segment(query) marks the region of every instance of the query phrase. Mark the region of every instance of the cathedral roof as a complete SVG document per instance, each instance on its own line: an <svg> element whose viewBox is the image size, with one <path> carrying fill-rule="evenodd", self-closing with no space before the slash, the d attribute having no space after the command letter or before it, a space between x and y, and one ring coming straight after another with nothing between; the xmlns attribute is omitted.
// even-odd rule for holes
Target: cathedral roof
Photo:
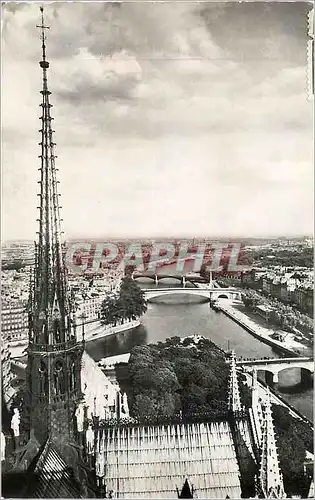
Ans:
<svg viewBox="0 0 315 500"><path fill-rule="evenodd" d="M52 442L48 441L38 456L34 465L34 469L30 477L29 485L25 497L32 498L82 498L80 488L71 470L60 455Z"/></svg>
<svg viewBox="0 0 315 500"><path fill-rule="evenodd" d="M178 498L177 488L181 488L187 478L193 487L197 498L226 498L227 494L231 498L241 498L240 473L231 430L227 421L217 423L191 424L109 428L103 430L99 442L100 447L96 466L103 469L98 475L103 476L107 492L112 491L113 498L156 498L165 499Z"/></svg>

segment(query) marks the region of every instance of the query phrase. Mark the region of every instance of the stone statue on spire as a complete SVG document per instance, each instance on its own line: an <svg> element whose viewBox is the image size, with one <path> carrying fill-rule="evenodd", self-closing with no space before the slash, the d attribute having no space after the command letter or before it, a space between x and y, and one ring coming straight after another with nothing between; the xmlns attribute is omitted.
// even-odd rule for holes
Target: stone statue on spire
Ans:
<svg viewBox="0 0 315 500"><path fill-rule="evenodd" d="M18 408L14 408L14 412L11 421L11 428L13 432L15 438L18 438L20 435L20 414Z"/></svg>

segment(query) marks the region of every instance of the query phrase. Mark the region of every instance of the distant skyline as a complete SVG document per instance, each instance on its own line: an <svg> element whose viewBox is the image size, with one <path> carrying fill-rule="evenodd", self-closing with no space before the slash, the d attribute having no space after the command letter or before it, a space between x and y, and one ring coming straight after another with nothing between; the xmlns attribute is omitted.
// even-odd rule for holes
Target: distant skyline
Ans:
<svg viewBox="0 0 315 500"><path fill-rule="evenodd" d="M66 240L77 238L104 239L121 237L152 238L156 237L263 238L313 234L313 160L312 121L313 103L306 98L306 77L307 13L312 5L304 2L259 3L129 3L115 4L74 2L45 4L46 23L50 26L47 36L47 55L50 62L49 83L57 149L63 223ZM2 240L35 240L37 229L38 156L41 74L38 62L41 58L41 45L36 24L40 24L39 4L9 3L3 6L2 57Z"/></svg>
<svg viewBox="0 0 315 500"><path fill-rule="evenodd" d="M65 238L65 240L70 241L94 242L102 242L106 243L111 241L111 238L114 241L121 239L122 240L149 241L153 241L154 239L162 241L175 240L190 240L195 239L196 241L204 239L211 241L217 241L224 242L230 240L231 238L223 236L194 236L196 237L188 236L184 236L177 237L176 235L172 237L168 236L165 237L161 236L158 237L154 236L140 237L136 235L129 237L128 236L122 237L118 237L110 235L106 238L90 237L88 235L84 237ZM300 234L302 235L270 236L267 235L263 236L234 236L235 243L241 241L245 242L249 240L254 241L259 240L263 241L268 240L281 240L285 239L290 240L299 240L304 238L313 239L313 234ZM11 239L3 240L2 243L28 242L33 244L33 239L23 238L15 238Z"/></svg>

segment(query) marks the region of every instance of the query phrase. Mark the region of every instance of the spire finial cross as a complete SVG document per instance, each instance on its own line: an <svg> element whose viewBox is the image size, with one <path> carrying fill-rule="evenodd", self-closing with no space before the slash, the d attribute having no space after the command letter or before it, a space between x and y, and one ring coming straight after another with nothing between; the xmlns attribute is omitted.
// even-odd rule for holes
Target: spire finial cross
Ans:
<svg viewBox="0 0 315 500"><path fill-rule="evenodd" d="M45 26L44 19L44 10L43 6L40 7L41 17L41 25L36 25L37 28L41 28L42 30L46 29L50 29L50 27L49 26Z"/></svg>
<svg viewBox="0 0 315 500"><path fill-rule="evenodd" d="M45 25L44 20L44 7L42 6L40 6L41 18L41 25L36 25L36 27L41 29L42 31L42 38L43 42L45 38L44 31L46 29L50 29L50 27Z"/></svg>
<svg viewBox="0 0 315 500"><path fill-rule="evenodd" d="M47 69L49 67L49 63L46 63L46 54L45 39L46 39L45 35L45 31L46 29L50 29L50 27L45 25L44 20L44 7L40 5L41 19L41 25L36 25L36 27L41 29L42 50L42 62L41 60L40 65L43 69Z"/></svg>

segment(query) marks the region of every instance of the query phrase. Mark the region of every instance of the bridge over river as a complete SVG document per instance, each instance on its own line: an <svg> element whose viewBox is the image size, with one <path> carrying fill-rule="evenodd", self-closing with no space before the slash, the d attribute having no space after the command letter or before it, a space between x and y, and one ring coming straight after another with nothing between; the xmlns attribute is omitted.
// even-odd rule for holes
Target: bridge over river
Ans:
<svg viewBox="0 0 315 500"><path fill-rule="evenodd" d="M314 371L314 359L311 357L295 357L293 358L286 358L274 359L276 358L264 359L240 360L236 362L237 366L241 367L242 371L251 373L255 370L260 371L264 371L272 374L272 380L273 384L278 383L279 381L279 373L285 370L300 368L301 372L301 378L306 377L310 378Z"/></svg>
<svg viewBox="0 0 315 500"><path fill-rule="evenodd" d="M142 272L144 273L136 272L132 273L132 279L136 280L140 280L144 278L154 281L156 285L166 279L171 279L182 283L189 282L194 283L196 282L201 283L205 283L205 278L201 277L199 273L189 272L184 272L180 273L175 271L174 273L169 272L163 271L157 271L156 273L150 272Z"/></svg>
<svg viewBox="0 0 315 500"><path fill-rule="evenodd" d="M184 288L165 287L165 288L160 287L155 289L145 289L147 288L142 289L145 294L145 298L149 301L158 297L169 295L193 295L197 296L213 301L220 299L241 300L241 295L240 291L234 288L217 288L206 286L199 285L201 286L194 288L191 287L189 288L182 287Z"/></svg>

